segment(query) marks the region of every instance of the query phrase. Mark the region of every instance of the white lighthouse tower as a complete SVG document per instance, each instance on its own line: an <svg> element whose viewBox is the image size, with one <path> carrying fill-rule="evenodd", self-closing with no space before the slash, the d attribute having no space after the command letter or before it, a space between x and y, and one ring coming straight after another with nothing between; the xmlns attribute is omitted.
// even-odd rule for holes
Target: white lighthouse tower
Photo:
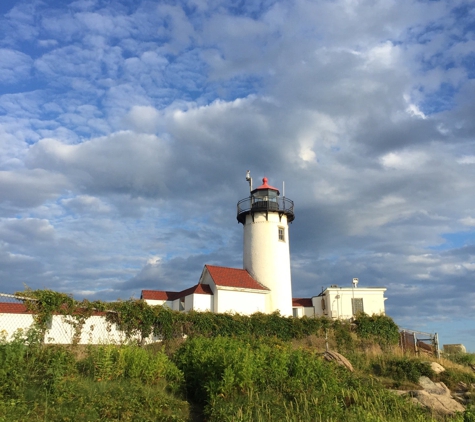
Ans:
<svg viewBox="0 0 475 422"><path fill-rule="evenodd" d="M270 290L266 298L266 312L280 311L282 316L292 316L292 298L290 260L288 224L294 220L294 206L293 201L281 196L279 190L269 185L267 178L263 177L263 184L252 190L252 180L248 171L246 178L250 185L250 196L239 201L237 205L237 221L243 224L244 229L243 254L243 268L248 271L253 278Z"/></svg>

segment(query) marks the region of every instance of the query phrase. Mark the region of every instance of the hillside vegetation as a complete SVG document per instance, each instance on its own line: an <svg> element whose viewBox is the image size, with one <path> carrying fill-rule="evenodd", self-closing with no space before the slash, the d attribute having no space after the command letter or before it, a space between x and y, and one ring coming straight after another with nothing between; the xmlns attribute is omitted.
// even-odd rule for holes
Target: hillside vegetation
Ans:
<svg viewBox="0 0 475 422"><path fill-rule="evenodd" d="M285 421L434 421L475 422L475 413L470 406L465 412L449 417L442 417L413 404L410 399L397 394L391 389L418 389L417 380L423 375L454 388L461 381L468 385L475 383L474 373L468 365L473 362L470 357L454 357L458 362L443 361L448 370L438 375L434 374L427 359L402 355L397 346L398 328L389 317L360 315L354 325L320 319L304 319L285 318L278 315L256 315L249 317L206 313L178 314L160 307L152 308L137 300L136 314L131 300L127 305L129 321L122 319L124 325L132 334L134 326L145 326L137 315L151 315L152 331L157 332L158 316L167 315L162 326L168 333L163 342L142 346L140 341L121 345L59 346L43 344L42 318L38 318L37 326L26 333L18 333L14 339L0 338L0 421ZM322 359L327 344L330 349L339 351L349 359L356 371L350 372L344 367ZM189 338L183 339L184 330Z"/></svg>

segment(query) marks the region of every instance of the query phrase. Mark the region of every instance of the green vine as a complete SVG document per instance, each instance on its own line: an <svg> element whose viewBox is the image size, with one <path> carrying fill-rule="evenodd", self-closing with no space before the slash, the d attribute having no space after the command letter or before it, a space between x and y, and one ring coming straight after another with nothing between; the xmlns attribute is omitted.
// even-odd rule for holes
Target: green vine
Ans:
<svg viewBox="0 0 475 422"><path fill-rule="evenodd" d="M36 326L44 336L53 315L62 315L68 323L73 325L75 331L73 343L79 342L84 324L88 318L98 312L103 312L108 323L115 324L128 340L137 339L141 345L152 335L157 339L166 340L185 336L228 337L236 336L273 337L283 340L300 339L310 335L323 336L326 330L333 331L339 349L349 349L353 348L352 325L338 321L334 321L324 317L311 318L305 317L301 318L283 317L278 312L270 314L256 313L249 316L237 314L218 314L210 312L177 312L163 306L150 306L145 301L132 299L125 301L110 302L94 301L76 301L69 295L49 290L28 290L16 293L17 297L23 299L29 311L33 313ZM397 344L399 329L392 319L386 316L370 316L360 313L355 322L355 332L361 339L371 339L379 343L382 347Z"/></svg>
<svg viewBox="0 0 475 422"><path fill-rule="evenodd" d="M28 311L32 312L36 327L43 337L47 330L49 325L52 320L53 315L62 315L67 323L73 326L75 333L73 337L73 344L78 343L81 336L82 328L85 322L94 312L106 310L106 303L98 301L91 302L87 300L79 302L73 299L71 295L50 290L34 290L28 289L24 291L15 293L17 297L22 299ZM27 298L31 300L23 300Z"/></svg>

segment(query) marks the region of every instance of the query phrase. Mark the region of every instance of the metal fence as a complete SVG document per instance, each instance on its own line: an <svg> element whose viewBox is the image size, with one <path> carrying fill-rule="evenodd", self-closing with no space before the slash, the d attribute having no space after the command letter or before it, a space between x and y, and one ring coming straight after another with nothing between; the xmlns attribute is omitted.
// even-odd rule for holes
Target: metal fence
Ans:
<svg viewBox="0 0 475 422"><path fill-rule="evenodd" d="M399 343L401 347L404 352L413 353L418 355L429 354L439 358L440 356L438 333L433 333L435 334L405 329L401 329L400 334L400 338Z"/></svg>
<svg viewBox="0 0 475 422"><path fill-rule="evenodd" d="M127 338L125 334L116 325L111 323L106 320L106 312L94 312L91 316L85 319L83 323L79 323L77 319L70 315L66 315L54 314L48 322L46 330L44 334L43 342L49 344L118 344L133 340L140 340L139 335L134 338ZM26 298L22 298L12 295L0 293L0 340L5 341L12 341L16 336L25 337L29 330L35 327L34 314L27 307L24 303L35 299ZM157 341L159 339L153 337L145 340L147 342Z"/></svg>

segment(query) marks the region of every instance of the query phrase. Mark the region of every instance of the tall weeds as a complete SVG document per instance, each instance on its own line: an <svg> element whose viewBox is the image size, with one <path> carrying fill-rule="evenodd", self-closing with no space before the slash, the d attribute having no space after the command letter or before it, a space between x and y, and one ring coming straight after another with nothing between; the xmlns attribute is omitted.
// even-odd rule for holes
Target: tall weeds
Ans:
<svg viewBox="0 0 475 422"><path fill-rule="evenodd" d="M0 339L0 422L36 420L55 421L185 421L189 419L189 405L180 398L183 390L183 374L168 358L162 351L149 351L134 345L106 345L88 348L84 357L78 360L74 347L65 346L43 345L34 331L24 333L19 332L12 341L7 342L5 338Z"/></svg>
<svg viewBox="0 0 475 422"><path fill-rule="evenodd" d="M385 389L375 379L352 374L341 367L324 361L319 354L303 349L295 350L288 344L275 339L245 340L218 337L213 339L197 338L189 340L175 354L174 361L184 373L189 397L204 406L206 417L211 421L371 421L413 421L432 420L427 413Z"/></svg>

